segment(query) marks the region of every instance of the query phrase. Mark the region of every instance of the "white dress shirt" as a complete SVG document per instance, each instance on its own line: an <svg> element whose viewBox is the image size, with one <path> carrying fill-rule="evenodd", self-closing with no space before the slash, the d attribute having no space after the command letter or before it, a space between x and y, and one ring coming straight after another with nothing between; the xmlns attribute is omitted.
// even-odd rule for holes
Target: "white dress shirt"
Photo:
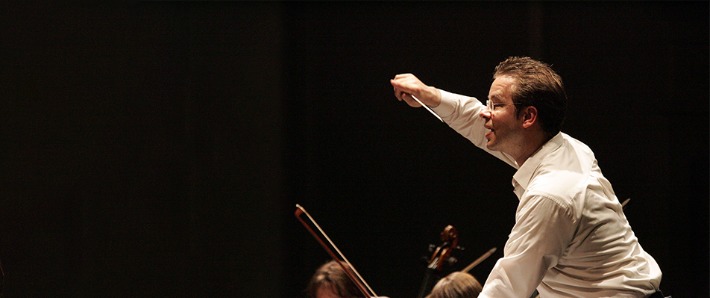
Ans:
<svg viewBox="0 0 710 298"><path fill-rule="evenodd" d="M546 143L520 166L508 155L486 149L484 119L478 115L485 107L477 99L442 91L442 103L433 109L451 127L478 147L490 153L517 169L512 182L519 204L515 214L515 223L505 245L503 257L497 261L488 278L479 297L530 297L536 287L542 298L557 297L642 297L650 295L658 289L661 279L661 271L655 260L642 249L628 222L609 182L603 175L590 148L579 141L563 133L558 134Z"/></svg>

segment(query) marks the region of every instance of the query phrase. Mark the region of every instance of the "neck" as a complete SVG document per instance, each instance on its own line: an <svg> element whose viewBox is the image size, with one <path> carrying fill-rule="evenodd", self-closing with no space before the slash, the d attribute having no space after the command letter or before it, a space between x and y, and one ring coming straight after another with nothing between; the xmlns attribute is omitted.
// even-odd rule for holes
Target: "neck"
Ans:
<svg viewBox="0 0 710 298"><path fill-rule="evenodd" d="M535 134L531 135L523 140L518 148L517 152L511 154L514 158L518 166L522 166L524 162L541 148L545 143L552 138L543 133L541 134Z"/></svg>

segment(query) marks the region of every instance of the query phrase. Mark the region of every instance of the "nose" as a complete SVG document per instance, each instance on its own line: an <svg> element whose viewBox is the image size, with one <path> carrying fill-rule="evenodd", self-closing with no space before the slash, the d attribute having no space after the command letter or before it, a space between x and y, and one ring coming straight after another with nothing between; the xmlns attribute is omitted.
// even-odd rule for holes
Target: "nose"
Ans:
<svg viewBox="0 0 710 298"><path fill-rule="evenodd" d="M484 107L479 114L482 117L486 119L490 119L491 117L491 112L488 108L484 106Z"/></svg>

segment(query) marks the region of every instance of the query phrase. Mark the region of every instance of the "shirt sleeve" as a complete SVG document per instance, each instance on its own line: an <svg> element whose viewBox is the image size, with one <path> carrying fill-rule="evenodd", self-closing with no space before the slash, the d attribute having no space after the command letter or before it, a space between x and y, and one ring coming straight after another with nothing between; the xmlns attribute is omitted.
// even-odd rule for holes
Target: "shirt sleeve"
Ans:
<svg viewBox="0 0 710 298"><path fill-rule="evenodd" d="M485 135L487 130L484 126L486 121L480 114L486 108L477 98L452 93L439 89L441 96L441 103L433 109L449 126L476 146L480 148L517 169L518 167L513 158L501 152L488 150L486 146L487 142Z"/></svg>
<svg viewBox="0 0 710 298"><path fill-rule="evenodd" d="M529 297L540 283L548 269L554 267L565 251L567 246L574 233L575 227L571 208L564 206L552 198L538 195L522 197L521 202L516 213L516 222L505 245L503 258L499 259L490 273L479 297Z"/></svg>

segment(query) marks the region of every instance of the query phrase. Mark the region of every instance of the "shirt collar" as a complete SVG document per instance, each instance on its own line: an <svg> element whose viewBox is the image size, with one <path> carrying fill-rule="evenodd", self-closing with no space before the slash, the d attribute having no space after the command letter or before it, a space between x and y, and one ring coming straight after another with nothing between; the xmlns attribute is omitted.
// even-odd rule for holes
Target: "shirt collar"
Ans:
<svg viewBox="0 0 710 298"><path fill-rule="evenodd" d="M524 190L527 188L533 175L545 156L559 148L563 143L563 134L560 132L547 142L536 152L525 161L519 168L513 176L512 183L514 187L520 186Z"/></svg>

